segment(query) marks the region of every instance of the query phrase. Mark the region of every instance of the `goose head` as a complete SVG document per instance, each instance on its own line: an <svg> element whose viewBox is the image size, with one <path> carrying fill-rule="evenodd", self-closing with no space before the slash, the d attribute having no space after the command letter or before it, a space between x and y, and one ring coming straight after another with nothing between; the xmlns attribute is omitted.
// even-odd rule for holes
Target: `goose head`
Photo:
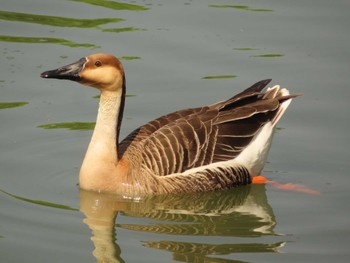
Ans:
<svg viewBox="0 0 350 263"><path fill-rule="evenodd" d="M117 91L122 88L123 85L125 85L125 80L123 67L120 61L114 56L110 54L95 54L82 58L75 62L71 64L56 69L43 72L41 75L42 78L46 78L65 79L75 81L87 86L90 86L101 90L102 91Z"/></svg>

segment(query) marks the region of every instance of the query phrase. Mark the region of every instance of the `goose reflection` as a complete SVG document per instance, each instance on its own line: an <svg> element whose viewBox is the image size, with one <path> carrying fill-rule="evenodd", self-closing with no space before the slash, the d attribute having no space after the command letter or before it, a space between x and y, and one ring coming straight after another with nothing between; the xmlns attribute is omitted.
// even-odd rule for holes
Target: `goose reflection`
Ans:
<svg viewBox="0 0 350 263"><path fill-rule="evenodd" d="M99 262L125 262L121 257L121 251L116 239L116 233L115 228L159 234L164 234L164 240L154 241L154 235L151 241L141 241L145 247L164 250L173 253L173 259L182 262L203 262L210 257L211 262L222 262L222 258L215 259L211 255L225 255L233 253L276 252L283 246L285 242L266 243L266 239L260 243L258 238L264 236L278 236L274 231L276 222L273 212L267 201L264 185L250 185L226 191L207 193L136 197L130 197L80 190L80 209L85 215L84 221L92 231L92 238L95 248L93 254ZM116 223L117 212L129 217L145 218L144 224L135 223L131 224L120 224ZM192 236L201 242L180 242L178 237L172 240L171 235L175 235L187 237ZM210 240L214 237L222 237L224 244L219 244ZM241 242L237 242L241 237L245 238ZM198 238L198 236L205 236L205 238ZM230 240L226 237L235 237Z"/></svg>

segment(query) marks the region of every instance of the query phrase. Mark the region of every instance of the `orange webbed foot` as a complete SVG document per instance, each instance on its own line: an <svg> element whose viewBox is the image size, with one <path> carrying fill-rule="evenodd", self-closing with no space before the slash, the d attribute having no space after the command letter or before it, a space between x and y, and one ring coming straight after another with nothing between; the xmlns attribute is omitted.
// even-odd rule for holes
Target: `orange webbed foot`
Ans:
<svg viewBox="0 0 350 263"><path fill-rule="evenodd" d="M303 185L296 184L290 183L284 183L286 184L279 183L275 181L271 181L269 180L265 177L261 175L257 175L259 176L254 176L252 179L252 184L268 184L276 188L285 190L290 191L306 193L307 194L318 195L321 193L317 191L309 188Z"/></svg>
<svg viewBox="0 0 350 263"><path fill-rule="evenodd" d="M259 176L254 176L252 179L252 184L266 184L268 182L267 178L261 175L257 175Z"/></svg>

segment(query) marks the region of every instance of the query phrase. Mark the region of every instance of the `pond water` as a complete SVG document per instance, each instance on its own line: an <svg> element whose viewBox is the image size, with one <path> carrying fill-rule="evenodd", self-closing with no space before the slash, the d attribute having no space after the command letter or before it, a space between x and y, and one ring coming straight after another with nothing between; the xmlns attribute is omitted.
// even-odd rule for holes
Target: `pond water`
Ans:
<svg viewBox="0 0 350 263"><path fill-rule="evenodd" d="M0 50L1 54L0 97L0 262L283 262L348 262L350 234L349 184L350 150L349 129L350 15L350 2L345 0L330 1L324 0L289 1L265 0L261 1L201 0L126 1L86 0L57 1L51 0L4 0L0 8ZM112 53L121 58L126 70L128 95L121 134L122 138L140 125L159 116L179 109L209 104L228 98L261 79L272 78L274 84L281 84L295 93L304 93L303 97L295 99L280 122L263 174L270 180L283 184L300 184L320 194L289 191L267 185L255 185L214 193L160 196L138 199L80 191L77 185L79 168L91 135L98 104L97 91L71 82L40 79L39 75L43 71L67 64L87 55L99 52Z"/></svg>

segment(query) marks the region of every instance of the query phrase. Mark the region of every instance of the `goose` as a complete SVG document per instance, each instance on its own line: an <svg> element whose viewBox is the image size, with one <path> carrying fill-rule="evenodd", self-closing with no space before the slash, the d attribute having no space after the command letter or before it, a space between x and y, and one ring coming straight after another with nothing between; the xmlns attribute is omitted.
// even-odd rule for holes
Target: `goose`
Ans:
<svg viewBox="0 0 350 263"><path fill-rule="evenodd" d="M98 89L100 93L99 107L95 127L80 170L79 185L82 189L123 194L158 194L213 191L249 184L259 177L267 158L276 124L282 116L293 98L301 94L290 94L288 90L277 85L267 88L270 79L259 81L244 91L224 101L201 107L180 110L160 117L138 128L119 143L119 136L125 102L126 86L125 72L122 63L112 54L94 54L83 58L74 63L56 69L43 72L40 77L71 80Z"/></svg>

